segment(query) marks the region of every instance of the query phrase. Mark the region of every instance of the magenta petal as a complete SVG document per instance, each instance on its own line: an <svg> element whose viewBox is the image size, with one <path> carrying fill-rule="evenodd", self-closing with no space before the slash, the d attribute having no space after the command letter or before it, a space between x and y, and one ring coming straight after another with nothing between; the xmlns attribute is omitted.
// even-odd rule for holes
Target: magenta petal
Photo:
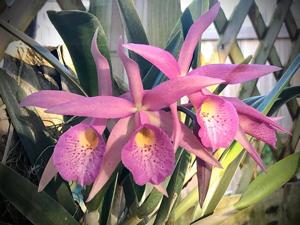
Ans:
<svg viewBox="0 0 300 225"><path fill-rule="evenodd" d="M225 80L227 84L233 84L240 83L255 79L259 77L263 76L276 71L281 70L281 68L274 66L254 64L209 64L211 65L207 65L199 67L191 71L189 74L190 75L206 76Z"/></svg>
<svg viewBox="0 0 300 225"><path fill-rule="evenodd" d="M202 34L212 22L213 22L217 15L220 7L220 3L216 3L210 10L198 18L189 30L184 42L180 51L178 62L178 63L180 67L181 74L186 74L189 69L190 65L193 55L193 53Z"/></svg>
<svg viewBox="0 0 300 225"><path fill-rule="evenodd" d="M79 95L64 91L47 90L43 90L32 94L23 99L20 104L22 107L27 106L34 106L48 109L48 108L71 101L75 101L80 100L84 98L84 96Z"/></svg>
<svg viewBox="0 0 300 225"><path fill-rule="evenodd" d="M128 141L135 127L134 116L130 116L132 117L127 117L118 121L113 128L107 141L106 148L103 161L102 166L93 185L88 197L87 201L90 201L102 188L111 176L121 160L121 150Z"/></svg>
<svg viewBox="0 0 300 225"><path fill-rule="evenodd" d="M55 167L59 173L65 180L70 181L77 181L81 186L85 185L90 184L94 181L101 166L104 152L105 148L105 143L101 135L91 126L81 123L71 128L63 134L62 134L57 143L54 150L53 155L53 162Z"/></svg>
<svg viewBox="0 0 300 225"><path fill-rule="evenodd" d="M135 109L132 103L122 98L110 96L97 96L95 97L85 97L77 101L73 101L58 105L47 110L46 112L54 113L64 115L68 115L81 116L99 118L119 118L128 116L134 113Z"/></svg>
<svg viewBox="0 0 300 225"><path fill-rule="evenodd" d="M109 64L107 60L100 52L97 45L98 28L97 28L94 34L92 41L91 48L91 52L96 66L98 78L98 91L99 95L105 95L109 96L112 95L112 83L110 73L110 69Z"/></svg>
<svg viewBox="0 0 300 225"><path fill-rule="evenodd" d="M240 128L237 133L235 138L245 149L255 161L260 167L261 169L265 171L266 170L262 160L256 151L256 149L251 145L247 139L246 135L244 133Z"/></svg>
<svg viewBox="0 0 300 225"><path fill-rule="evenodd" d="M170 105L175 102L182 97L189 95L195 92L200 90L205 87L223 82L223 80L212 78L207 77L191 76L185 76L183 77L178 77L171 80L166 81L155 87L153 89L146 92L143 99L143 104L146 109L154 110L158 110L162 108Z"/></svg>
<svg viewBox="0 0 300 225"><path fill-rule="evenodd" d="M51 156L43 172L40 182L39 181L38 192L40 192L44 190L44 189L53 178L54 177L56 176L57 172L57 171L53 163L53 156Z"/></svg>
<svg viewBox="0 0 300 225"><path fill-rule="evenodd" d="M200 159L213 166L215 166L219 168L222 168L221 164L204 148L192 131L183 124L181 124L182 138L180 141L179 145L185 149L187 151L195 155Z"/></svg>
<svg viewBox="0 0 300 225"><path fill-rule="evenodd" d="M175 165L175 155L173 150L173 146L169 138L166 133L162 130L154 126L149 124L145 124L137 129L132 135L127 144L123 148L121 153L122 161L124 165L133 175L134 181L139 185L143 185L148 182L152 184L159 184L164 181L166 177L170 175L174 169Z"/></svg>
<svg viewBox="0 0 300 225"><path fill-rule="evenodd" d="M137 44L125 44L124 47L132 51L141 56L150 62L155 66L169 78L169 79L174 78L180 75L180 72L178 64L175 58L168 52L160 48L153 46L149 45Z"/></svg>
<svg viewBox="0 0 300 225"><path fill-rule="evenodd" d="M260 112L252 107L248 105L239 99L238 98L230 97L222 97L228 101L230 101L235 107L239 114L243 114L248 116L258 121L258 122L265 123L269 125L277 130L287 133L286 129L277 124L276 122L264 115Z"/></svg>
<svg viewBox="0 0 300 225"><path fill-rule="evenodd" d="M143 85L141 79L139 68L137 63L136 62L125 55L124 50L120 42L118 48L118 53L125 67L129 83L129 87L130 89L131 95L135 104L140 105L142 101L143 95Z"/></svg>
<svg viewBox="0 0 300 225"><path fill-rule="evenodd" d="M88 118L84 119L81 123L82 123L92 126L97 132L98 133L101 135L102 135L106 127L107 119L90 118Z"/></svg>
<svg viewBox="0 0 300 225"><path fill-rule="evenodd" d="M170 106L172 116L173 124L173 131L172 138L175 152L178 147L179 143L180 140L182 135L181 132L181 125L178 116L177 108L177 104L175 103L171 105Z"/></svg>
<svg viewBox="0 0 300 225"><path fill-rule="evenodd" d="M197 120L200 126L199 135L204 146L211 148L214 150L221 147L225 148L229 146L234 139L235 136L238 129L239 120L238 119L238 115L233 105L229 102L224 100L220 97L211 95L208 95L202 99L200 106L197 109Z"/></svg>
<svg viewBox="0 0 300 225"><path fill-rule="evenodd" d="M240 127L244 130L244 132L256 138L257 139L262 141L268 144L274 148L276 147L276 134L274 129L273 129L268 125L264 123L261 123L255 120L251 119L251 117L241 114L239 114Z"/></svg>

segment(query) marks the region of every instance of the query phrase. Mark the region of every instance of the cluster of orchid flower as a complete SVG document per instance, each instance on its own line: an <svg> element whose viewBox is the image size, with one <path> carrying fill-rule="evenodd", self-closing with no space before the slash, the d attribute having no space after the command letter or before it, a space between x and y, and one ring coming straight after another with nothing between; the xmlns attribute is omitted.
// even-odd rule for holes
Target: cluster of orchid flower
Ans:
<svg viewBox="0 0 300 225"><path fill-rule="evenodd" d="M87 97L63 91L45 90L30 95L21 102L21 106L34 106L44 108L50 113L86 117L83 121L72 127L60 136L40 182L39 190L43 189L47 184L58 172L62 178L68 181L75 181L82 186L94 183L88 199L92 199L108 180L120 162L132 173L135 182L139 185L150 183L162 193L167 194L161 184L173 172L175 165L175 150L180 146L200 159L213 166L222 167L212 154L216 149L228 147L234 139L238 141L263 170L263 162L254 148L248 141L246 133L274 147L276 140L275 130L284 131L274 120L265 116L239 99L235 98L217 96L205 89L209 86L222 83L233 84L244 82L270 73L281 69L274 66L247 64L218 64L202 66L190 71L190 66L195 48L204 30L213 22L219 11L219 2L206 13L201 16L191 27L184 41L177 61L168 51L150 45L130 44L119 45L118 53L125 68L128 78L130 92L118 97L112 96L112 86L109 63L97 48L97 30L92 41L91 50L97 69L99 89L99 96ZM125 47L141 56L153 64L169 79L150 90L143 90L138 64L124 53ZM179 120L177 110L177 100L184 96L188 96L195 113L199 128L198 133L194 132ZM105 144L102 135L109 119L113 119L115 123Z"/></svg>

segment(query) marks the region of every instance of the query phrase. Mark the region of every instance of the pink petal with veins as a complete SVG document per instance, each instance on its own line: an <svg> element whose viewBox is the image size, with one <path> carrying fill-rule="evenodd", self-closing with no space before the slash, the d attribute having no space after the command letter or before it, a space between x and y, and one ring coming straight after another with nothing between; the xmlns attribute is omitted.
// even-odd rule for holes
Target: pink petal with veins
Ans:
<svg viewBox="0 0 300 225"><path fill-rule="evenodd" d="M161 183L168 176L173 172L175 165L175 155L173 150L173 146L170 139L164 131L160 129L155 126L148 124L144 124L135 131L132 135L128 142L124 147L121 154L123 164L133 175L134 181L139 185L143 185L149 182L156 185Z"/></svg>
<svg viewBox="0 0 300 225"><path fill-rule="evenodd" d="M234 139L237 131L239 122L238 115L233 105L229 102L224 100L220 97L211 95L202 98L201 104L197 108L197 120L200 126L199 135L200 138L205 147L211 148L214 150L221 147L225 148L229 146Z"/></svg>

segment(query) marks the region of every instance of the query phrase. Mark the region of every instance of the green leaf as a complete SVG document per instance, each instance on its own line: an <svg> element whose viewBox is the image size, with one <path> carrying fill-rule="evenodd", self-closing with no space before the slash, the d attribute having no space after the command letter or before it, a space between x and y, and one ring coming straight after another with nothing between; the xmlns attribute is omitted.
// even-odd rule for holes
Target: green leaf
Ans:
<svg viewBox="0 0 300 225"><path fill-rule="evenodd" d="M98 33L98 37L97 39L100 52L106 57L110 63L110 59L109 50L107 46L106 36L102 27L98 19L93 15L87 12L79 11L62 11L58 12L52 11L48 11L48 15L52 23L64 41L70 53L73 62L81 85L89 96L96 96L98 93L98 86L96 68L95 64L93 60L90 48L93 35L96 29L99 28Z"/></svg>
<svg viewBox="0 0 300 225"><path fill-rule="evenodd" d="M116 188L117 188L118 175L120 175L117 173L113 182L110 186L104 198L104 200L102 208L100 220L100 224L107 224L111 215L112 208L114 200Z"/></svg>
<svg viewBox="0 0 300 225"><path fill-rule="evenodd" d="M183 151L175 170L172 175L168 185L167 187L168 197L164 196L156 217L154 224L158 225L163 224L168 220L170 214L174 207L175 203L180 195L188 166L190 161L190 154L185 151Z"/></svg>
<svg viewBox="0 0 300 225"><path fill-rule="evenodd" d="M133 0L118 0L118 5L121 13L122 19L123 24L126 29L126 33L127 39L129 43L148 44L149 44L147 37L137 12L134 5ZM130 57L134 59L138 64L141 72L141 76L144 77L149 69L150 69L151 65L150 63L141 57L134 53L130 53Z"/></svg>
<svg viewBox="0 0 300 225"><path fill-rule="evenodd" d="M39 44L34 40L28 36L24 33L18 30L12 26L8 23L1 19L0 20L0 26L11 34L19 39L25 43L33 49L49 62L60 74L66 78L66 79L75 89L76 90L83 95L86 95L84 91L78 83L75 78L73 74L61 64L57 58L53 55L52 55L50 51Z"/></svg>
<svg viewBox="0 0 300 225"><path fill-rule="evenodd" d="M262 173L253 181L249 185L244 193L243 193L241 198L237 204L235 204L235 208L240 209L245 208L259 201L268 196L278 189L284 184L290 180L295 174L299 168L300 156L299 152L290 155L274 164L267 169L266 173Z"/></svg>
<svg viewBox="0 0 300 225"><path fill-rule="evenodd" d="M295 58L291 64L282 76L270 93L265 97L263 102L262 102L258 108L258 110L259 110L265 113L269 112L274 103L277 99L281 93L288 84L291 79L300 67L300 54L298 54Z"/></svg>
<svg viewBox="0 0 300 225"><path fill-rule="evenodd" d="M80 225L64 208L48 195L44 192L37 192L37 187L28 180L17 173L8 167L7 167L0 163L0 180L2 181L0 187L0 193L12 203L24 216L34 224L43 225Z"/></svg>
<svg viewBox="0 0 300 225"><path fill-rule="evenodd" d="M30 76L20 78L19 83L11 76L7 74L4 70L0 69L0 94L3 100L6 105L10 120L11 120L25 149L27 156L31 163L31 165L35 165L37 159L43 151L45 149L49 146L53 145L53 141L46 136L45 132L45 128L39 116L34 112L20 107L19 102L28 95L29 87L24 85L24 83L28 83L32 87L30 88L39 86L37 78L35 76L29 77ZM50 156L50 151L45 151L42 158L47 160ZM48 163L46 161L42 163Z"/></svg>
<svg viewBox="0 0 300 225"><path fill-rule="evenodd" d="M294 87L289 87L283 90L281 94L280 95L277 100L272 107L268 115L272 115L274 113L282 106L286 103L294 98L296 98L300 97L300 86L292 86Z"/></svg>

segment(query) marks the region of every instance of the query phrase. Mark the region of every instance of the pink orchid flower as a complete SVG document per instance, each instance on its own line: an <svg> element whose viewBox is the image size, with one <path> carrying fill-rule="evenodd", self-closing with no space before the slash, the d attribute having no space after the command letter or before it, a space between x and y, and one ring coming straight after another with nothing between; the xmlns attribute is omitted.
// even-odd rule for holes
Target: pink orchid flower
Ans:
<svg viewBox="0 0 300 225"><path fill-rule="evenodd" d="M264 168L262 161L255 150L246 138L245 133L252 135L258 139L270 143L274 146L276 139L274 130L279 130L283 131L284 129L278 126L273 120L266 117L256 110L248 106L236 98L226 98L214 95L203 88L199 93L192 94L189 97L195 109L198 123L201 126L198 134L204 146L213 150L222 147L228 147L234 139L238 140L251 155L260 167ZM124 47L140 55L153 64L171 80L181 76L198 77L209 77L223 79L228 84L234 84L248 81L279 70L279 67L254 64L213 64L199 67L189 72L189 70L195 48L202 34L209 25L213 22L217 15L220 7L220 3L216 3L210 10L198 18L189 30L180 51L178 61L169 52L154 46L138 44L125 44ZM251 108L252 115L246 111ZM260 132L252 132L258 128Z"/></svg>
<svg viewBox="0 0 300 225"><path fill-rule="evenodd" d="M60 136L54 149L53 154L47 164L40 181L38 191L42 191L45 187L58 172L65 180L78 182L81 186L91 184L95 179L101 167L102 162L105 149L105 143L102 135L106 125L106 119L92 118L86 118L80 123L72 127ZM35 106L47 109L68 102L75 101L85 97L67 92L50 90L51 91L42 91L32 94L21 102L21 106ZM98 28L93 37L91 48L92 55L96 65L98 78L99 95L112 95L112 87L110 75L109 65L105 57L102 56L97 47L97 40Z"/></svg>
<svg viewBox="0 0 300 225"><path fill-rule="evenodd" d="M175 102L180 98L198 91L205 87L224 82L217 78L191 76L178 78L165 82L151 90L144 91L141 80L138 65L124 54L123 48L119 45L119 54L128 76L130 91L130 99L111 96L111 80L108 79L110 72L108 63L98 50L96 44L96 36L93 37L92 51L97 67L97 71L100 76L101 96L91 97L86 97L62 91L41 91L33 94L22 101L22 106L34 106L46 108L47 112L65 115L84 116L101 122L101 132L96 133L96 128L92 130L83 125L79 125L63 135L60 139L52 158L46 169L48 171L54 171L53 168L58 170L61 175L68 180L77 180L71 176L63 176L63 174L73 172L74 176L78 171L69 169L76 165L76 160L84 160L85 164L80 169L85 172L91 169L97 169L87 161L94 162L94 160L85 160L86 150L93 152L99 145L100 135L105 127L106 119L119 119L113 128L108 139L103 157L101 156L102 163L97 167L98 173L88 199L92 199L108 180L120 161L130 170L137 184L142 185L148 182L154 185L157 189L166 194L159 184L172 173L175 165L175 155L172 140L172 119L170 113L160 110ZM220 166L217 160L208 153L189 129L181 123L182 137L178 144L201 159L214 166ZM53 174L49 172L43 177L47 182ZM57 164L64 164L66 168L59 168ZM101 153L103 148L104 144L101 144ZM70 155L66 156L69 151Z"/></svg>

